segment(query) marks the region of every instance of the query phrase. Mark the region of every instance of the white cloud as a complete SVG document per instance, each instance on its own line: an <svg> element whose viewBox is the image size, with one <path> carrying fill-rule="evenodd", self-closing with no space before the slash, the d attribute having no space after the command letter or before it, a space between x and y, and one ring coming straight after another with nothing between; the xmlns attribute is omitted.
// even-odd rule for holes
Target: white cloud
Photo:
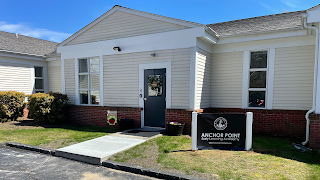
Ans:
<svg viewBox="0 0 320 180"><path fill-rule="evenodd" d="M292 2L286 1L282 1L282 3L290 7L295 8L298 6Z"/></svg>
<svg viewBox="0 0 320 180"><path fill-rule="evenodd" d="M279 12L274 8L271 7L260 1L259 4L265 8L273 12L274 13L281 13Z"/></svg>
<svg viewBox="0 0 320 180"><path fill-rule="evenodd" d="M14 33L18 33L19 34L37 38L43 39L56 42L60 42L72 35L71 34L60 32L53 31L45 29L35 28L33 28L24 23L16 24L10 24L6 22L2 21L0 21L0 30L3 31Z"/></svg>

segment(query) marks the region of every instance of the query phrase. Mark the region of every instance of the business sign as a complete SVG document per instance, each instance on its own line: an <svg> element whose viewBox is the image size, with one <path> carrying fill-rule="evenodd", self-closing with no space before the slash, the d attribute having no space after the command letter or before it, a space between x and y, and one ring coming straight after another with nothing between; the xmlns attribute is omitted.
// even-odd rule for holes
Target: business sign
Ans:
<svg viewBox="0 0 320 180"><path fill-rule="evenodd" d="M246 114L219 114L206 113L202 114L197 114L197 149L201 150L208 149L223 149L242 150L246 150Z"/></svg>

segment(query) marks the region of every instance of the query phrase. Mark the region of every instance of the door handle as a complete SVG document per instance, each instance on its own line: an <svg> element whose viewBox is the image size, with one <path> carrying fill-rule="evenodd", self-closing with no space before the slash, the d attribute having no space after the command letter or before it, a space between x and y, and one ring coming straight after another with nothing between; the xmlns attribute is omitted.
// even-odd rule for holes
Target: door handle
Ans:
<svg viewBox="0 0 320 180"><path fill-rule="evenodd" d="M149 100L147 98L143 98L144 101Z"/></svg>

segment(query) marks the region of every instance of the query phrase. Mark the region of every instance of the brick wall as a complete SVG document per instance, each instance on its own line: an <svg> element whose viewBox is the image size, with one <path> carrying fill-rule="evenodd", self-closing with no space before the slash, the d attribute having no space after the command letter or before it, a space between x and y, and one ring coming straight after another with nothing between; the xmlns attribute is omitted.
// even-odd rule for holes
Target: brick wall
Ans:
<svg viewBox="0 0 320 180"><path fill-rule="evenodd" d="M295 137L300 137L305 138L305 132L306 122L305 115L307 111L301 110L276 110L254 109L248 109L226 108L209 108L204 110L205 113L240 113L253 112L253 133L267 134L284 136Z"/></svg>
<svg viewBox="0 0 320 180"><path fill-rule="evenodd" d="M142 108L136 108L120 107L92 106L78 106L70 105L68 108L69 113L69 118L70 122L75 124L89 126L109 126L107 122L107 111L109 110L113 111L117 111L117 118L120 119L134 119L135 128L136 127L141 127L141 112ZM117 128L118 124L116 124Z"/></svg>
<svg viewBox="0 0 320 180"><path fill-rule="evenodd" d="M165 121L166 125L166 130L167 128L167 123L173 121L181 122L185 123L185 125L184 129L183 134L191 134L191 130L192 116L192 110L178 109L166 109L165 112L165 117L166 117ZM203 111L204 110L200 109L196 111L198 112L198 113Z"/></svg>
<svg viewBox="0 0 320 180"><path fill-rule="evenodd" d="M313 114L309 116L310 122L310 126L309 143L309 147L315 149L320 149L320 115L315 115Z"/></svg>

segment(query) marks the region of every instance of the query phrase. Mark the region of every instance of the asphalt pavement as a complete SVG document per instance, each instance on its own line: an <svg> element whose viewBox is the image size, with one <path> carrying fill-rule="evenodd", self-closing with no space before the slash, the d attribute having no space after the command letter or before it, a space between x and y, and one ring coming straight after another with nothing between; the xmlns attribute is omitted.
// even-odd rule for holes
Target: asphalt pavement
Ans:
<svg viewBox="0 0 320 180"><path fill-rule="evenodd" d="M125 172L111 169L101 166L92 165L58 157L29 151L12 148L4 146L0 146L0 179L20 179L18 180L31 179L41 180L50 179L66 179L71 180L76 179L91 180L97 180L101 179L110 180L146 180L157 179Z"/></svg>

